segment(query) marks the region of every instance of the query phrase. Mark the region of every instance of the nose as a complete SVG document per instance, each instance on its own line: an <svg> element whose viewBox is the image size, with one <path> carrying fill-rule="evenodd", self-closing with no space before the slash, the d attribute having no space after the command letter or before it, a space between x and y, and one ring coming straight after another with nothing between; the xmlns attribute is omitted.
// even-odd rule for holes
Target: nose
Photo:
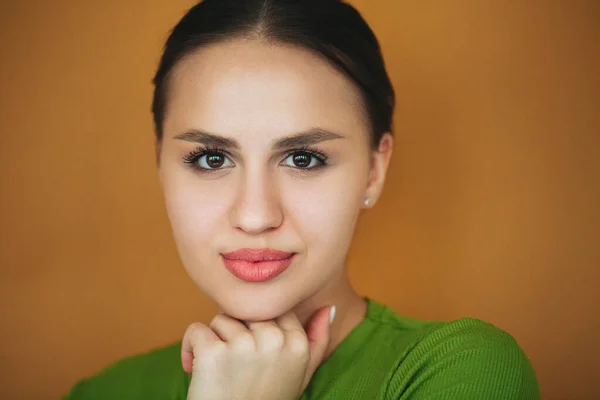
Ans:
<svg viewBox="0 0 600 400"><path fill-rule="evenodd" d="M253 171L248 170L242 176L240 182L236 200L230 214L230 222L234 227L252 235L259 234L276 228L281 225L283 218L281 207L278 196L278 188L275 180L270 178L269 174L265 172Z"/></svg>

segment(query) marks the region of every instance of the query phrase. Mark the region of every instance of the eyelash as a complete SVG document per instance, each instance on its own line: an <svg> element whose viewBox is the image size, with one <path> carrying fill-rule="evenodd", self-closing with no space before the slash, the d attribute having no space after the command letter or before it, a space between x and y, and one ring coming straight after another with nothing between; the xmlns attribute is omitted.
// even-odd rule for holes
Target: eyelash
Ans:
<svg viewBox="0 0 600 400"><path fill-rule="evenodd" d="M199 147L194 150L183 157L183 161L191 168L202 173L213 173L221 170L224 168L215 168L211 169L198 166L198 160L205 155L214 154L229 158L227 152L217 147L206 146L208 147ZM305 153L312 157L316 158L320 163L320 165L308 168L291 167L301 171L315 171L329 165L328 160L328 156L322 151L316 148L307 146L303 146L303 147L289 151L286 153L282 161L297 153Z"/></svg>

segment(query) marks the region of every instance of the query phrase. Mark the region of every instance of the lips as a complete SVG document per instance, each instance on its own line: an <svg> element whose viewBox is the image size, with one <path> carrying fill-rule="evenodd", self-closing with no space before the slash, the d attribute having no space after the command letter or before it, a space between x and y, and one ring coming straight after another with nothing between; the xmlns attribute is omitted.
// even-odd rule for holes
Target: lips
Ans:
<svg viewBox="0 0 600 400"><path fill-rule="evenodd" d="M281 251L270 249L261 249L257 250L249 249L241 249L235 251L221 254L226 268L235 276L247 282L264 282L274 278L288 268L291 263L295 253Z"/></svg>

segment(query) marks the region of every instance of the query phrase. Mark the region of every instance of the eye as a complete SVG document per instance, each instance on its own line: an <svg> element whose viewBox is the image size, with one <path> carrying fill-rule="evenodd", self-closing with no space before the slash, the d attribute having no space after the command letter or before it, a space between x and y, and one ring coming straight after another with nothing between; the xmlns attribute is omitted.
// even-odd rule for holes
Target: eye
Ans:
<svg viewBox="0 0 600 400"><path fill-rule="evenodd" d="M326 165L326 157L317 153L312 151L302 150L298 150L291 153L286 157L284 163L289 166L301 169L311 169L320 167ZM285 161L290 160L289 162L285 162Z"/></svg>
<svg viewBox="0 0 600 400"><path fill-rule="evenodd" d="M203 148L199 148L183 157L183 162L193 169L200 172L211 172L230 167L234 165L224 151L216 148L211 149Z"/></svg>
<svg viewBox="0 0 600 400"><path fill-rule="evenodd" d="M199 168L204 169L218 169L224 167L228 167L232 165L232 163L225 154L217 151L208 151L203 154L199 156L197 161Z"/></svg>

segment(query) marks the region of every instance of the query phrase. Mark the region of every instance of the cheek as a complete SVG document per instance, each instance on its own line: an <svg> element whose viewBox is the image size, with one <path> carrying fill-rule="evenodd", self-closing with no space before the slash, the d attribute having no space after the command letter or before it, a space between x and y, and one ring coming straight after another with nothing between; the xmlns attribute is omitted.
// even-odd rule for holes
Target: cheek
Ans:
<svg viewBox="0 0 600 400"><path fill-rule="evenodd" d="M310 253L320 255L346 249L351 239L360 209L359 201L361 197L360 180L344 175L344 177L330 176L318 182L308 182L304 185L288 181L287 187L282 191L285 195L286 213L305 243Z"/></svg>
<svg viewBox="0 0 600 400"><path fill-rule="evenodd" d="M218 233L218 229L223 229L221 217L227 208L227 186L218 181L198 183L198 179L191 174L179 172L168 179L164 186L165 203L175 239L180 250L187 251L191 249L197 250L208 247L198 245L205 244Z"/></svg>

